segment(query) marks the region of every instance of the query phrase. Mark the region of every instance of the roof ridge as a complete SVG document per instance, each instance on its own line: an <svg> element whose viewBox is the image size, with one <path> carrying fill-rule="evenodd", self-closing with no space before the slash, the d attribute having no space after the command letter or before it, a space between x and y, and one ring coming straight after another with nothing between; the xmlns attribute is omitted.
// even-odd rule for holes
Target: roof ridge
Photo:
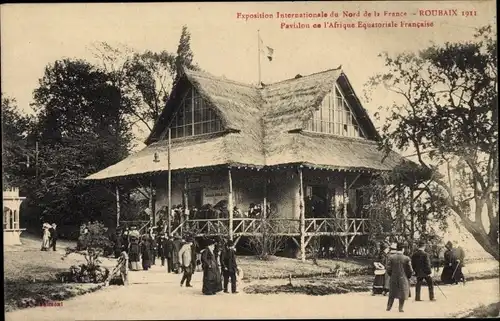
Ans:
<svg viewBox="0 0 500 321"><path fill-rule="evenodd" d="M268 86L271 85L279 84L290 81L299 80L312 76L324 73L335 71L342 70L342 66L340 65L339 67L335 68L333 68L317 72L302 76L298 78L290 78L269 84Z"/></svg>
<svg viewBox="0 0 500 321"><path fill-rule="evenodd" d="M220 76L217 76L205 71L200 71L186 70L186 74L187 74L209 79L223 81L227 83L230 83L247 87L255 89L258 89L258 87L254 85L242 82L237 81Z"/></svg>
<svg viewBox="0 0 500 321"><path fill-rule="evenodd" d="M336 68L332 68L309 74L303 76L299 78L290 78L267 84L262 87L226 78L222 76L218 76L208 72L204 71L198 71L187 69L185 71L186 74L197 76L214 80L224 81L225 82L260 90L266 89L269 86L286 82L303 79L312 76L324 73L335 71L342 70L342 64Z"/></svg>

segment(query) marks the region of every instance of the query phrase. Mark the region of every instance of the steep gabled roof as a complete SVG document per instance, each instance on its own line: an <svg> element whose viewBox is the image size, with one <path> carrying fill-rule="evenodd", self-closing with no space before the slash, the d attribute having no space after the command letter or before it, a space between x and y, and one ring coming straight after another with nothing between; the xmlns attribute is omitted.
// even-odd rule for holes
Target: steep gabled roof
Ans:
<svg viewBox="0 0 500 321"><path fill-rule="evenodd" d="M89 179L103 179L115 177L136 175L167 170L167 141L161 139L161 135L168 126L187 88L193 87L219 116L226 131L218 134L181 138L172 141L171 152L171 170L235 164L260 167L294 163L299 163L335 169L389 171L405 159L395 153L391 153L384 158L384 154L377 147L378 134L366 111L355 94L346 76L341 69L337 68L268 85L262 88L240 83L203 72L185 70L176 82L165 108L159 118L146 142L148 146L139 152L128 157L122 161L86 178ZM319 108L324 97L332 90L335 83L339 85L359 122L367 134L369 139L349 138L301 131L306 122L312 117L313 111ZM159 162L153 162L155 152L159 155Z"/></svg>
<svg viewBox="0 0 500 321"><path fill-rule="evenodd" d="M204 72L200 72L184 69L183 74L173 86L172 95L180 95L179 89L188 85L193 86L206 102L210 104L222 120L224 127L229 130L240 131L252 125L252 120L257 121L260 115L260 110L263 103L262 98L257 87L214 76ZM175 111L178 100L171 96L158 120L155 124L151 133L144 143L149 144L159 139L159 135L167 128L169 117Z"/></svg>

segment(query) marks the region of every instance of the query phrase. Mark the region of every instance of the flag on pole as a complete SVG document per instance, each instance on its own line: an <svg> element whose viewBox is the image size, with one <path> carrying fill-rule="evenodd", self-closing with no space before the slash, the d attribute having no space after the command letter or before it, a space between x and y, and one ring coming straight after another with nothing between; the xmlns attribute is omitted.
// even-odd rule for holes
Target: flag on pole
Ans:
<svg viewBox="0 0 500 321"><path fill-rule="evenodd" d="M274 49L268 46L264 46L264 45L263 41L262 40L259 35L260 45L261 43L260 49L261 47L261 53L265 54L269 61L272 61L273 59ZM267 52L264 51L264 47L267 49Z"/></svg>

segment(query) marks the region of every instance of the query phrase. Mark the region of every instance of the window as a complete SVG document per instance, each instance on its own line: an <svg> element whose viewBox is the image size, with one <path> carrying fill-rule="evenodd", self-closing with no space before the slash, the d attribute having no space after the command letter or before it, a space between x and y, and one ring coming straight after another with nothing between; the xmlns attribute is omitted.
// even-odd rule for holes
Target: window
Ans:
<svg viewBox="0 0 500 321"><path fill-rule="evenodd" d="M171 139L192 136L197 136L212 133L221 132L223 129L221 121L212 108L205 103L200 95L194 90L190 89L184 98L179 109L174 118L171 124Z"/></svg>
<svg viewBox="0 0 500 321"><path fill-rule="evenodd" d="M350 107L339 88L335 84L335 87L324 99L319 109L314 112L313 116L307 123L306 129L310 131L318 132L337 135L351 137L365 137L365 136L353 114Z"/></svg>

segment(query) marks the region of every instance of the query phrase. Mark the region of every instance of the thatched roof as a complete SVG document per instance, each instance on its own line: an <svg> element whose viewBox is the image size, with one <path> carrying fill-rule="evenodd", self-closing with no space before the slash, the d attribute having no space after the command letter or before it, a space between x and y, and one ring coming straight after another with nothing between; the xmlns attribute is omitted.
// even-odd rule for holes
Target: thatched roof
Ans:
<svg viewBox="0 0 500 321"><path fill-rule="evenodd" d="M237 164L252 167L276 166L282 164L300 163L336 169L388 171L403 160L398 154L392 153L383 160L383 153L377 149L378 135L375 128L351 87L345 74L338 68L267 85L262 88L236 82L205 73L186 70L175 83L170 97L151 134L146 141L147 147L118 163L88 177L95 180L165 171L167 170L167 141L161 137L169 124L183 95L189 87L193 87L216 112L220 118L226 131L218 134L176 139L172 141L171 152L171 169L175 170ZM309 119L336 82L343 91L368 139L349 138L329 135L303 132L304 124ZM158 162L153 161L155 152L159 157Z"/></svg>

